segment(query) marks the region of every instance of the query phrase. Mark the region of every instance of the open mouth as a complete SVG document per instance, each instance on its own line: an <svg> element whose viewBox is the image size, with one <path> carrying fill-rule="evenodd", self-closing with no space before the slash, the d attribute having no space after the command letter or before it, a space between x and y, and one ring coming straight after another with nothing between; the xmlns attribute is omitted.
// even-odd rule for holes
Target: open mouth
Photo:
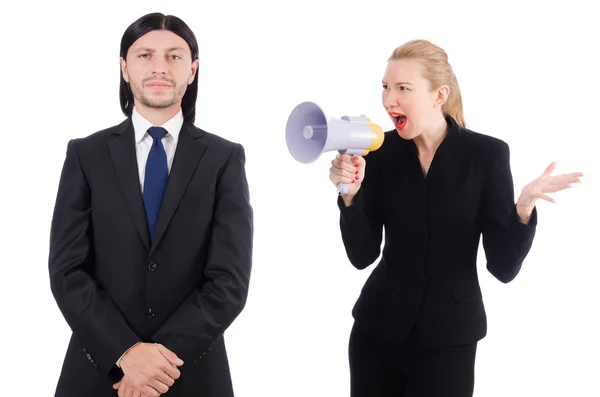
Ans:
<svg viewBox="0 0 600 397"><path fill-rule="evenodd" d="M400 113L394 112L390 112L389 114L393 121L397 129L402 130L406 125L407 121L407 117L404 115Z"/></svg>

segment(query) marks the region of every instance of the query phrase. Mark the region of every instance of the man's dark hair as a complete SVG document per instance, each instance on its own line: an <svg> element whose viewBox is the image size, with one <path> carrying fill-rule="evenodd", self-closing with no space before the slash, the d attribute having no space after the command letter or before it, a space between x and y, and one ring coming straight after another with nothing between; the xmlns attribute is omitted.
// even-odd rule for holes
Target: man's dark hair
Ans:
<svg viewBox="0 0 600 397"><path fill-rule="evenodd" d="M120 56L126 59L128 51L132 44L138 39L149 32L157 30L168 30L181 37L188 45L191 51L192 62L198 58L198 46L196 38L194 34L187 24L177 17L160 13L150 13L138 19L129 26L124 33L121 41L120 50ZM192 123L195 121L195 107L198 89L198 74L196 73L194 80L187 88L185 94L182 99L182 112L185 121ZM134 97L129 84L125 81L121 69L120 76L120 100L121 108L126 117L130 117L132 113L134 105Z"/></svg>

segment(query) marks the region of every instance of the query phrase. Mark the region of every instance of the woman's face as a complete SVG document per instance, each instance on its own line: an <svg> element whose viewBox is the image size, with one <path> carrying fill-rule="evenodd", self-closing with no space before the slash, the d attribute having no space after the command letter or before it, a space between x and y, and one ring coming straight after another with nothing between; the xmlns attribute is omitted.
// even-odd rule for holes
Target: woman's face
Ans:
<svg viewBox="0 0 600 397"><path fill-rule="evenodd" d="M423 66L418 60L410 59L389 60L382 83L383 83L382 102L400 136L405 139L413 139L427 129L436 111L441 113L441 106L438 91L430 91L429 81L423 77Z"/></svg>

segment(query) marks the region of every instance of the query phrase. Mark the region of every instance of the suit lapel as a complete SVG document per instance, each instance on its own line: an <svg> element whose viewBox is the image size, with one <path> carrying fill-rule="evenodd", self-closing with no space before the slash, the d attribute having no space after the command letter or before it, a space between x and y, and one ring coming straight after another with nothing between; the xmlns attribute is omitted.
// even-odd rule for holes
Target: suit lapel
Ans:
<svg viewBox="0 0 600 397"><path fill-rule="evenodd" d="M143 203L142 191L141 193L138 167L136 157L134 132L130 117L115 131L116 137L108 141L110 152L120 186L131 215L142 240L147 249L150 247L148 226Z"/></svg>
<svg viewBox="0 0 600 397"><path fill-rule="evenodd" d="M155 235L151 250L154 251L164 234L172 218L195 171L200 160L206 149L205 145L201 143L199 139L202 135L201 131L188 123L184 123L181 130L172 166L167 183L157 223Z"/></svg>

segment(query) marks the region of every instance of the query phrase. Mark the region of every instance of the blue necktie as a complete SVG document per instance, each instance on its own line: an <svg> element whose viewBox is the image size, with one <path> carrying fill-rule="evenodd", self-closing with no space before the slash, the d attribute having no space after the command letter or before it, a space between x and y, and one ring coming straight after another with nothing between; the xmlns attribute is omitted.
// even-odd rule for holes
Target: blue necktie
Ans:
<svg viewBox="0 0 600 397"><path fill-rule="evenodd" d="M167 131L161 127L151 127L147 131L154 140L147 159L145 172L143 194L144 204L147 218L151 241L153 239L168 175L168 170L166 154L161 139L166 135Z"/></svg>

